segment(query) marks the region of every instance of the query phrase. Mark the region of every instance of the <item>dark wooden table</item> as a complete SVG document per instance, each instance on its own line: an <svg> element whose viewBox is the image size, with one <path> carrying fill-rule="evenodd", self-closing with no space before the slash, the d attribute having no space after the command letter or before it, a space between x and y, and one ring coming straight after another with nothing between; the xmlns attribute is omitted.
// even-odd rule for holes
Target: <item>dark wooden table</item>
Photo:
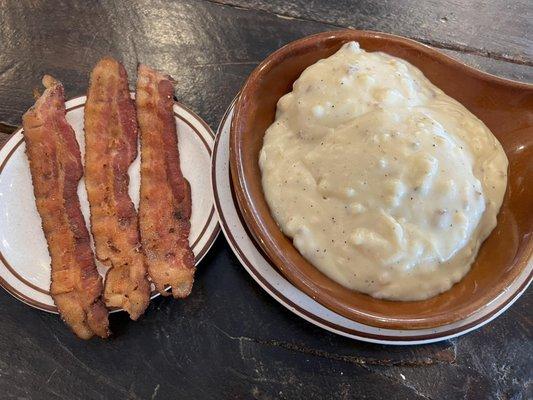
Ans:
<svg viewBox="0 0 533 400"><path fill-rule="evenodd" d="M330 334L293 315L267 295L244 271L221 236L200 266L194 290L186 302L160 298L152 302L144 318L135 324L122 314L111 316L115 336L107 341L95 340L84 342L76 339L56 316L32 309L0 290L0 399L158 399L169 398L192 399L296 399L355 398L384 399L533 399L532 290L528 292L500 318L473 333L438 344L412 347L391 347L361 343ZM0 1L0 132L0 143L8 139L11 125L19 125L23 112L33 103L31 93L44 73L54 74L64 82L69 98L86 92L88 72L100 57L110 54L124 61L131 77L139 61L166 70L177 78L176 97L196 111L215 129L222 115L250 71L269 53L290 41L312 33L344 27L379 30L415 38L482 70L517 80L533 82L533 4L530 0L469 2L460 0L439 1L391 0L329 1L286 0L80 1Z"/></svg>

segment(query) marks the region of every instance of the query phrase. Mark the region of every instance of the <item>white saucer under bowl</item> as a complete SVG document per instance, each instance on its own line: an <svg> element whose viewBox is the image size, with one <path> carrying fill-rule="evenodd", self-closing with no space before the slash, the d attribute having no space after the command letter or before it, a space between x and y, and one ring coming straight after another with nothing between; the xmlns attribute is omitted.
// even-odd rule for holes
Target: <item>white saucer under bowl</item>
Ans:
<svg viewBox="0 0 533 400"><path fill-rule="evenodd" d="M229 167L229 150L230 128L234 104L233 102L219 125L213 153L212 166L212 181L216 207L222 230L235 254L246 270L263 289L289 310L310 322L329 331L348 337L368 342L398 345L431 343L457 337L480 327L504 312L528 287L528 277L533 266L526 268L507 291L486 307L467 318L454 323L428 329L399 330L391 329L383 329L359 323L346 318L325 307L295 287L279 273L275 266L266 258L248 233L233 195Z"/></svg>

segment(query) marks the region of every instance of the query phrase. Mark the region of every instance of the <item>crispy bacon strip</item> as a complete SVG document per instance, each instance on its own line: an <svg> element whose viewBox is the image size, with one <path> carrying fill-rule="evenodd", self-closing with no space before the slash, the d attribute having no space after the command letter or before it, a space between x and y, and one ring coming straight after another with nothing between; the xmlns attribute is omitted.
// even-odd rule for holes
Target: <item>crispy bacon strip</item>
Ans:
<svg viewBox="0 0 533 400"><path fill-rule="evenodd" d="M137 114L141 135L141 186L139 216L142 243L147 256L149 274L158 291L166 296L165 287L171 285L174 298L184 298L191 292L195 270L193 253L189 245L191 202L190 187L181 170L177 142L177 133L173 110L173 82L171 77L160 73L141 64L138 69L137 91L136 96Z"/></svg>
<svg viewBox="0 0 533 400"><path fill-rule="evenodd" d="M88 339L94 335L104 338L109 335L108 324L108 312L101 298L102 290L102 280L97 270L90 245L90 239L80 207L77 191L78 183L83 174L80 151L73 130L66 120L63 85L49 76L45 76L42 81L47 90L23 116L23 123L26 152L29 160L37 208L42 220L42 224L51 258L51 294L63 319L79 338Z"/></svg>
<svg viewBox="0 0 533 400"><path fill-rule="evenodd" d="M104 58L96 65L91 74L90 84L85 110L85 180L91 212L91 227L95 244L97 258L110 267L106 276L104 294L106 306L123 307L130 315L131 319L136 320L145 310L150 300L150 287L147 277L145 257L141 247L137 214L128 192L129 181L128 168L137 156L137 137L138 133L134 102L130 97L127 74L122 64L111 58Z"/></svg>

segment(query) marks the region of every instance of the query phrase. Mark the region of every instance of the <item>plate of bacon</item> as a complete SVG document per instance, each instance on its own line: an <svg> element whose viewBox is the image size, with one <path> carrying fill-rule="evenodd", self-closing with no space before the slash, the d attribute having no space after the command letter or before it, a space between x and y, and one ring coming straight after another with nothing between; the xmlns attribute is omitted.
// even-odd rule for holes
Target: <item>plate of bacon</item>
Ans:
<svg viewBox="0 0 533 400"><path fill-rule="evenodd" d="M85 340L93 336L107 337L110 333L108 312L125 310L134 321L143 314L151 298L161 295L186 298L192 290L196 266L211 247L219 231L210 181L210 162L214 138L213 132L196 114L174 100L174 82L170 76L140 64L135 92L130 92L125 68L113 58L104 58L92 70L87 95L66 101L62 84L50 75L43 78L44 91L23 117L22 126L0 150L0 284L13 296L31 306L49 312L57 312L76 335Z"/></svg>

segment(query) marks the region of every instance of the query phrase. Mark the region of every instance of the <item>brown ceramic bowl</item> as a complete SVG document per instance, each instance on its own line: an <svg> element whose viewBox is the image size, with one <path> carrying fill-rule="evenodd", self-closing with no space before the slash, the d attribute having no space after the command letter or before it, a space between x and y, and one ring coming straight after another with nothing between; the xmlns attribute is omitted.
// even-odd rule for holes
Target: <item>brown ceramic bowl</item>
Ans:
<svg viewBox="0 0 533 400"><path fill-rule="evenodd" d="M502 294L532 260L533 239L533 86L496 77L469 67L431 48L417 42L388 34L364 31L344 30L313 35L291 43L272 54L255 69L246 82L236 104L231 128L230 151L230 164L233 184L239 206L246 223L259 246L277 267L294 285L325 306L350 319L373 326L400 329L430 328L454 322L466 318ZM336 52L342 44L356 39L366 51L382 51L406 60L416 66L437 86L464 105L490 128L502 144L510 163L508 187L498 219L498 225L483 245L469 273L449 290L428 300L407 302L380 300L345 288L323 274L299 254L289 238L282 233L271 215L262 190L258 156L266 130L274 120L277 100L292 89L292 85L306 67ZM524 285L532 280L531 273Z"/></svg>

